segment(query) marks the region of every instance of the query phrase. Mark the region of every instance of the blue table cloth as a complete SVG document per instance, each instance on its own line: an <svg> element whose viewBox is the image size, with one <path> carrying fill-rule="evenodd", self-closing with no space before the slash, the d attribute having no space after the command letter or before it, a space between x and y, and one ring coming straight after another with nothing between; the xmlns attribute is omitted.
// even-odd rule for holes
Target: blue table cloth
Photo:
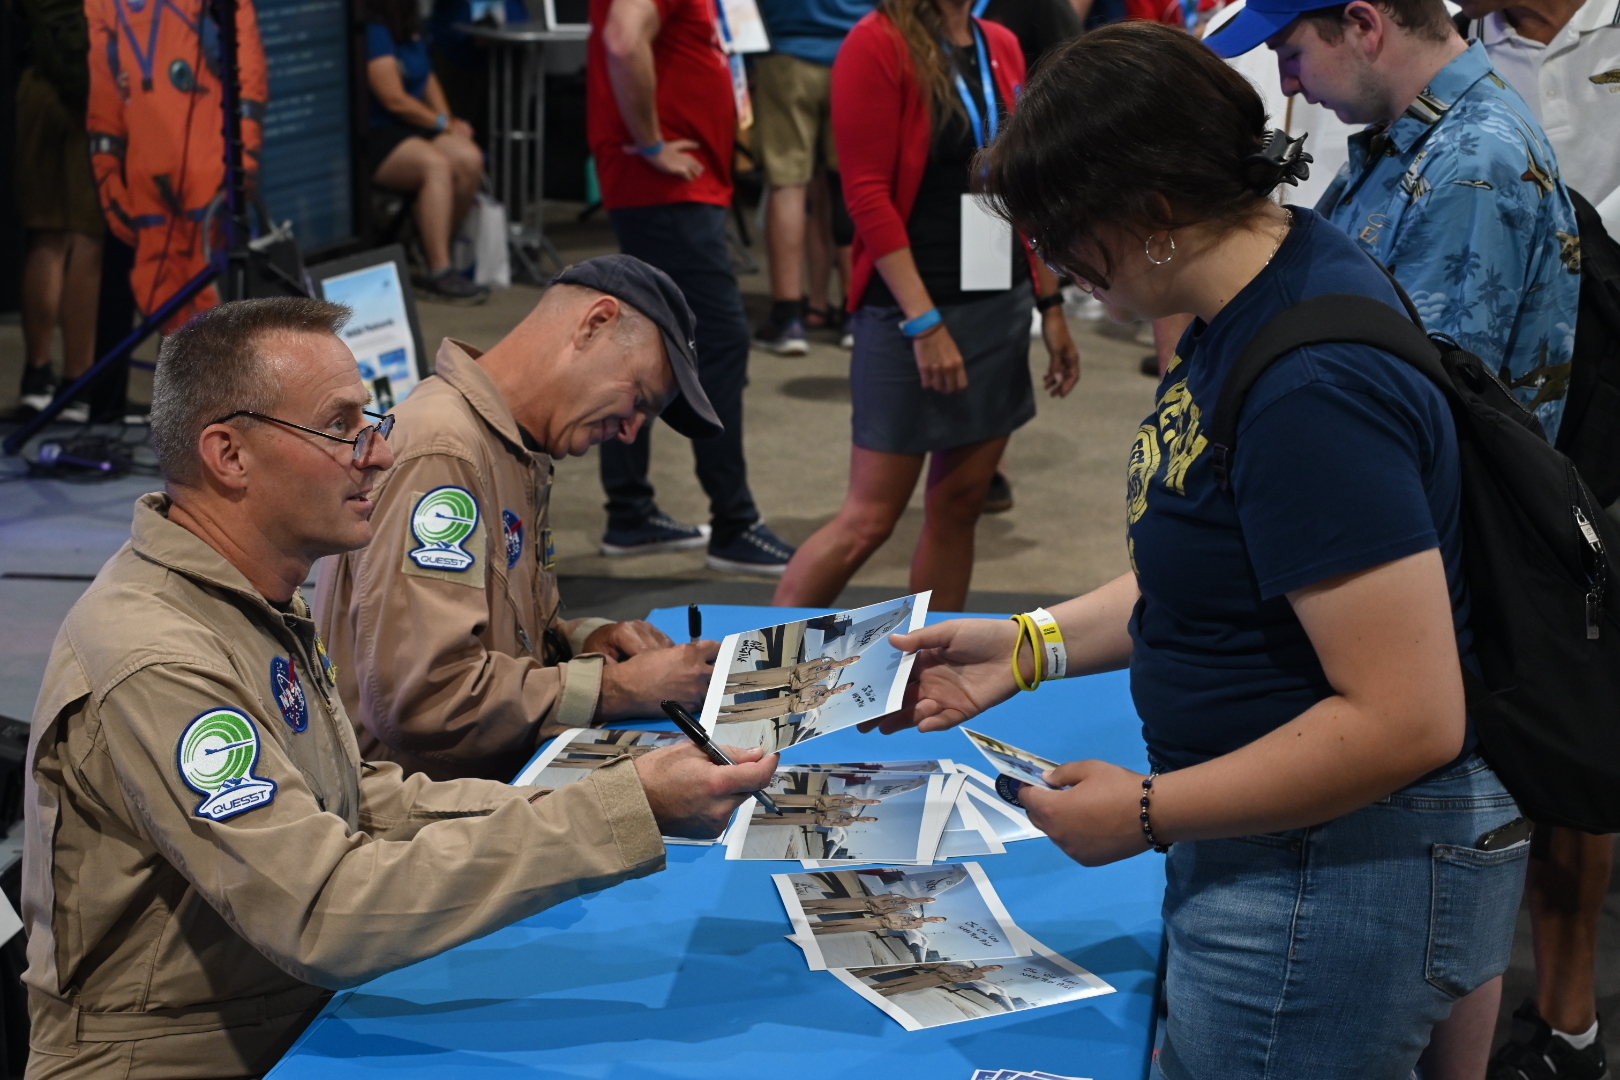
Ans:
<svg viewBox="0 0 1620 1080"><path fill-rule="evenodd" d="M274 1080L353 1077L514 1078L853 1078L967 1080L977 1068L1017 1068L1104 1080L1140 1080L1148 1074L1161 965L1163 860L1150 853L1103 868L1083 869L1043 838L1009 844L1006 855L977 857L1016 921L1037 940L1106 979L1119 992L1083 1001L911 1033L824 972L809 972L800 950L783 938L791 929L769 875L803 870L796 862L726 862L723 847L670 847L666 871L560 905L498 932L338 995L269 1075ZM1145 752L1123 672L1054 683L1017 697L980 718L974 728L1061 761L1095 757L1143 770ZM787 763L950 758L987 771L983 759L960 732L864 736L850 728L789 749ZM790 609L705 606L705 636L713 637L820 613ZM677 640L686 640L685 609L659 609L650 619Z"/></svg>

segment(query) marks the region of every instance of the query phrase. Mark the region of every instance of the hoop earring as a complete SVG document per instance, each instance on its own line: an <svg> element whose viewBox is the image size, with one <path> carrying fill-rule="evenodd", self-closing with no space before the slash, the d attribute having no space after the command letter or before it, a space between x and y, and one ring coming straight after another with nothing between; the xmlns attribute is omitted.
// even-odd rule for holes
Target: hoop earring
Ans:
<svg viewBox="0 0 1620 1080"><path fill-rule="evenodd" d="M1166 232L1170 247L1170 254L1165 260L1155 260L1151 254L1151 234L1144 242L1144 254L1150 263L1156 266L1162 266L1172 261L1176 250L1173 234Z"/></svg>

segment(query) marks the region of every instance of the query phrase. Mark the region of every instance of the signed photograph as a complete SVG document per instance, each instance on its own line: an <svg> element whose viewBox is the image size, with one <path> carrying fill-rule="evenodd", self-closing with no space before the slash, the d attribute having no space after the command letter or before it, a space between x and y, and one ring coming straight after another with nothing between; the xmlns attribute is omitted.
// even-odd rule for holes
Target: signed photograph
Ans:
<svg viewBox="0 0 1620 1080"><path fill-rule="evenodd" d="M1079 1000L1114 992L1109 983L1035 942L1033 955L999 961L945 962L833 970L832 974L910 1031L1022 1011Z"/></svg>
<svg viewBox="0 0 1620 1080"><path fill-rule="evenodd" d="M916 773L812 770L795 768L779 771L765 789L780 812L773 815L755 800L745 804L725 836L728 860L801 860L811 869L829 863L901 862L931 864L964 778L953 772Z"/></svg>
<svg viewBox="0 0 1620 1080"><path fill-rule="evenodd" d="M894 711L900 706L913 658L889 644L889 634L913 631L924 624L930 594L925 592L873 605L728 636L723 641L700 721L717 743L747 748L760 747L768 754Z"/></svg>
<svg viewBox="0 0 1620 1080"><path fill-rule="evenodd" d="M772 875L794 929L793 940L804 950L810 970L987 960L1028 956L1031 949L978 864L962 863L931 867L885 867Z"/></svg>

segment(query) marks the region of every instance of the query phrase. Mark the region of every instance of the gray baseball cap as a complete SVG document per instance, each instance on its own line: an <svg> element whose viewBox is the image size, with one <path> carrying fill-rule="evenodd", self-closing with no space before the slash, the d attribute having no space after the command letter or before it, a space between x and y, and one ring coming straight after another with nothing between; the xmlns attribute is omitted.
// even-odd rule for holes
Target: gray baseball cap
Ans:
<svg viewBox="0 0 1620 1080"><path fill-rule="evenodd" d="M696 318L678 287L666 273L637 258L621 253L590 259L564 268L551 282L585 287L613 296L636 309L660 328L679 391L662 413L663 420L679 433L695 440L717 437L724 430L699 381L694 334Z"/></svg>

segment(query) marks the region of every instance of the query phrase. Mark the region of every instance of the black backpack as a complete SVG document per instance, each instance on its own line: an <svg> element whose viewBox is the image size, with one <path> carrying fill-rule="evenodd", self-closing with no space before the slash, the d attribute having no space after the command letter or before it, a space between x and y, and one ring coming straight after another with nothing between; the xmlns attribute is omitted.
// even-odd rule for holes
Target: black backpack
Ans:
<svg viewBox="0 0 1620 1080"><path fill-rule="evenodd" d="M1309 299L1278 314L1252 338L1223 383L1209 434L1218 483L1229 485L1241 407L1254 382L1276 359L1304 345L1331 343L1363 344L1384 350L1411 364L1439 387L1452 407L1460 450L1464 571L1472 604L1471 626L1482 679L1464 670L1469 712L1486 758L1528 817L1538 822L1600 833L1620 831L1620 597L1611 582L1620 587L1620 529L1607 517L1570 460L1546 442L1541 426L1481 360L1445 337L1428 335L1404 292L1409 319L1387 304L1363 295L1335 294Z"/></svg>
<svg viewBox="0 0 1620 1080"><path fill-rule="evenodd" d="M1572 460L1600 504L1606 507L1620 498L1620 246L1604 229L1601 218L1587 200L1571 189L1579 229L1581 283L1573 362L1567 399L1556 446Z"/></svg>

